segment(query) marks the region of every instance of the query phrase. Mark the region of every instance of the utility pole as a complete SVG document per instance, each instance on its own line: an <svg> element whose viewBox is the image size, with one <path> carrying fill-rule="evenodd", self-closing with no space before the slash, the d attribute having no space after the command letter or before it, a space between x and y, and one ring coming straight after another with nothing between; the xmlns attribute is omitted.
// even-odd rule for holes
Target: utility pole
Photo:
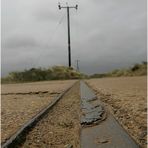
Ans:
<svg viewBox="0 0 148 148"><path fill-rule="evenodd" d="M76 60L77 68L78 73L79 71L79 64L80 60Z"/></svg>
<svg viewBox="0 0 148 148"><path fill-rule="evenodd" d="M69 67L71 67L71 48L70 35L70 22L69 9L72 8L78 9L78 5L74 6L67 6L69 5L65 6L61 6L60 3L58 5L59 9L66 8L67 10L67 19L68 33L68 59Z"/></svg>

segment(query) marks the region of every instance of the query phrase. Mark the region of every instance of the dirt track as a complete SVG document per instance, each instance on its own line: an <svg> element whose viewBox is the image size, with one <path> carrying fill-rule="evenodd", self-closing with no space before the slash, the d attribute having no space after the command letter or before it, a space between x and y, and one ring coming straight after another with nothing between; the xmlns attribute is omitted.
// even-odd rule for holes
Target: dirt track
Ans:
<svg viewBox="0 0 148 148"><path fill-rule="evenodd" d="M118 120L123 126L133 137L142 147L146 147L147 133L147 94L146 77L123 77L119 78L109 78L93 79L87 80L88 84L95 90L99 98L101 95L101 100L106 103Z"/></svg>

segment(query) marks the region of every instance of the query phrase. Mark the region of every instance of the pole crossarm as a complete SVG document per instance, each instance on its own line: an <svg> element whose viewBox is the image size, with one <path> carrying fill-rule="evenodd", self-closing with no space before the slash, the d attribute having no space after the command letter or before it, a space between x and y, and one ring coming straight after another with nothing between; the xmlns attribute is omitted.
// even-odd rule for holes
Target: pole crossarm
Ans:
<svg viewBox="0 0 148 148"><path fill-rule="evenodd" d="M73 8L78 9L78 5L74 6L61 6L60 3L58 5L59 9L66 8Z"/></svg>

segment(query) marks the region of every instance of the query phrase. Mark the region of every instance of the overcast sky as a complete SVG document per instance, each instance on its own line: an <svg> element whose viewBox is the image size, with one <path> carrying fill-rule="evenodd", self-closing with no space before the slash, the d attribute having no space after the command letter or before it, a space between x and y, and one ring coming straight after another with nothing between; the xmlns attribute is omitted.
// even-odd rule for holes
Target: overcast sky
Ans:
<svg viewBox="0 0 148 148"><path fill-rule="evenodd" d="M116 68L127 67L139 62L146 60L146 17L146 0L68 0L69 5L72 6L78 4L78 10L72 9L70 10L71 32L72 66L76 66L76 59L80 60L79 64L81 72L84 72L88 74L106 72ZM67 26L66 9L59 10L57 6L59 1L64 6L67 1L55 0L2 0L2 72L2 76L8 74L8 72L13 71L27 69L33 67L47 67L55 65L68 65L67 33Z"/></svg>

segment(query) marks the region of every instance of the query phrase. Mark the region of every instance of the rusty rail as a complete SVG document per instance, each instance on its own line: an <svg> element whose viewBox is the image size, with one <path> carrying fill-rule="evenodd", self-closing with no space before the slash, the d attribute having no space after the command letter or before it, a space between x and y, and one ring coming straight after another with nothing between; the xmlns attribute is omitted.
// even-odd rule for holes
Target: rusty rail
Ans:
<svg viewBox="0 0 148 148"><path fill-rule="evenodd" d="M29 132L37 123L39 121L52 109L53 106L54 108L54 104L55 106L57 102L69 91L77 82L76 82L73 84L67 89L57 97L50 103L49 104L48 106L43 109L36 115L26 123L13 135L5 142L1 144L1 148L10 148L14 147L14 148L20 145L25 141L25 138L26 136Z"/></svg>

